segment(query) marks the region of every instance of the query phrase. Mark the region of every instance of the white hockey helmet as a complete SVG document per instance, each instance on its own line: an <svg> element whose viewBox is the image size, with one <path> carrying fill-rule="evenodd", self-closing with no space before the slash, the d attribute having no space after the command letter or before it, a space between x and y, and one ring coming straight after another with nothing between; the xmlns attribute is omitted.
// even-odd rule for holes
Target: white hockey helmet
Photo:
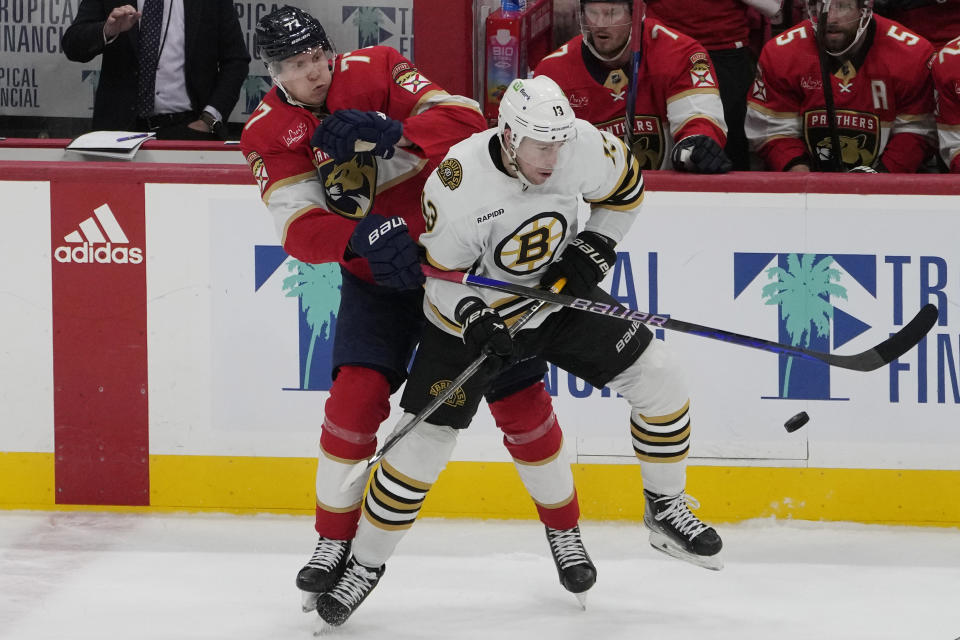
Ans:
<svg viewBox="0 0 960 640"><path fill-rule="evenodd" d="M527 138L543 143L556 143L557 148L576 137L575 115L565 95L556 82L547 76L538 76L530 79L517 78L510 83L501 100L499 108L498 129L501 144L523 183L530 184L517 162L517 155L522 141Z"/></svg>

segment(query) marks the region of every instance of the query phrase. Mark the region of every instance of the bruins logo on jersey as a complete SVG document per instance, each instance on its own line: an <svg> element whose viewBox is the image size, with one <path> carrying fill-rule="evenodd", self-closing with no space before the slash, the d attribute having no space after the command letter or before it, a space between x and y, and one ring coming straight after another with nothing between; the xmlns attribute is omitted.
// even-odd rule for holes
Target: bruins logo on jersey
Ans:
<svg viewBox="0 0 960 640"><path fill-rule="evenodd" d="M458 387L448 399L443 403L455 408L464 406L466 401L466 395L462 387ZM445 390L453 382L450 380L438 380L430 385L429 394L435 397Z"/></svg>
<svg viewBox="0 0 960 640"><path fill-rule="evenodd" d="M358 219L367 215L372 207L377 180L377 165L372 153L357 153L347 162L337 163L330 161L318 166L318 173L324 185L328 210L351 219Z"/></svg>
<svg viewBox="0 0 960 640"><path fill-rule="evenodd" d="M566 220L556 212L544 212L531 217L519 226L498 245L494 256L498 267L510 273L520 275L532 273L548 264L565 237L567 226Z"/></svg>
<svg viewBox="0 0 960 640"><path fill-rule="evenodd" d="M451 190L455 190L460 186L462 178L462 167L458 160L454 158L450 158L443 161L437 168L437 174L442 184Z"/></svg>
<svg viewBox="0 0 960 640"><path fill-rule="evenodd" d="M840 146L840 156L843 169L849 169L859 166L873 166L879 154L880 134L880 120L875 114L848 110L837 110L836 115L836 125ZM810 153L821 167L830 165L834 156L833 144L826 110L818 109L804 113L804 139Z"/></svg>

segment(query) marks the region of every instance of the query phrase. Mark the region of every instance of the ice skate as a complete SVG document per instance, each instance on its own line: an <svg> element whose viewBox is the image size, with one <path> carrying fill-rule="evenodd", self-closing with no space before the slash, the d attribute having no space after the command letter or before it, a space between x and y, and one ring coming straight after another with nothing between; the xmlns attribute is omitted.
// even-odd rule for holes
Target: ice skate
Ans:
<svg viewBox="0 0 960 640"><path fill-rule="evenodd" d="M546 534L554 562L557 569L561 585L576 596L582 607L586 608L586 593L596 582L597 571L588 554L582 542L578 526L564 530L555 529L545 526Z"/></svg>
<svg viewBox="0 0 960 640"><path fill-rule="evenodd" d="M385 571L385 565L375 568L367 567L359 563L351 556L341 577L330 590L320 595L316 604L317 612L325 624L334 627L342 625L372 591ZM317 633L323 633L323 627Z"/></svg>
<svg viewBox="0 0 960 640"><path fill-rule="evenodd" d="M309 612L316 609L316 600L320 594L330 590L342 574L348 558L351 544L350 540L338 540L320 537L313 555L307 563L298 573L296 579L296 586L301 590L302 600L301 605L304 612Z"/></svg>
<svg viewBox="0 0 960 640"><path fill-rule="evenodd" d="M654 548L674 557L711 570L720 570L724 566L719 553L722 547L722 541L714 529L701 521L691 512L690 508L699 508L699 502L694 498L684 493L668 496L651 493L645 490L646 507L644 515L644 523L650 531L649 542Z"/></svg>

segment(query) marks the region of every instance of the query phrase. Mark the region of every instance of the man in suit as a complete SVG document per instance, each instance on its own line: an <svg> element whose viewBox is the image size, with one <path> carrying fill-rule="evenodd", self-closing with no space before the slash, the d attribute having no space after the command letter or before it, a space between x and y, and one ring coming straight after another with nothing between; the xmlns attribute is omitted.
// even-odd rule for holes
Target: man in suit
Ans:
<svg viewBox="0 0 960 640"><path fill-rule="evenodd" d="M101 75L94 102L93 130L116 130L154 131L160 139L225 139L226 131L223 122L233 109L248 71L250 61L232 0L139 0L132 5L120 0L81 0L74 23L64 33L61 44L67 58L73 61L86 62L103 53Z"/></svg>

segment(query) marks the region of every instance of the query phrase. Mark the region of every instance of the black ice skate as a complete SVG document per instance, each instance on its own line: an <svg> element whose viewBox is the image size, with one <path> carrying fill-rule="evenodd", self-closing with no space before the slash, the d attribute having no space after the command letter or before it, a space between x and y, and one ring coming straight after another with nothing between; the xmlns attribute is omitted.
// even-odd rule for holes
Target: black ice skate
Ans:
<svg viewBox="0 0 960 640"><path fill-rule="evenodd" d="M341 626L372 591L385 571L385 565L375 568L364 566L351 556L342 575L331 590L320 595L317 601L317 611L323 622L330 626Z"/></svg>
<svg viewBox="0 0 960 640"><path fill-rule="evenodd" d="M546 535L558 573L561 585L576 596L582 607L586 609L586 593L596 582L597 571L588 554L582 542L578 526L571 529L561 530L555 529L545 526Z"/></svg>
<svg viewBox="0 0 960 640"><path fill-rule="evenodd" d="M724 566L719 555L723 542L715 530L701 521L690 511L691 507L695 509L700 506L698 501L684 493L668 496L651 493L645 490L646 507L644 515L644 523L650 531L649 543L656 549L677 558L708 569L719 570Z"/></svg>
<svg viewBox="0 0 960 640"><path fill-rule="evenodd" d="M313 555L307 563L298 573L296 579L296 584L302 593L302 608L305 613L316 609L316 601L319 594L330 590L342 574L348 560L351 541L320 537Z"/></svg>

